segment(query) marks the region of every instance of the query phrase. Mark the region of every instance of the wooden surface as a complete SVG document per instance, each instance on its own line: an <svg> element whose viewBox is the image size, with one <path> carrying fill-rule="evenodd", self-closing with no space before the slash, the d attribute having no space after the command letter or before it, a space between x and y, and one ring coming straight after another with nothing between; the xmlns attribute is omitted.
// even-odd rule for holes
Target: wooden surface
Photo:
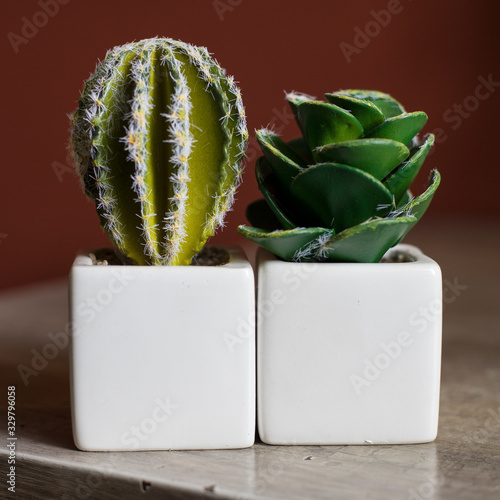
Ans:
<svg viewBox="0 0 500 500"><path fill-rule="evenodd" d="M259 443L245 450L100 453L81 452L75 449L71 433L67 348L61 347L44 366L39 361L37 373L28 376L24 385L19 366L31 367L32 358L50 342L50 336L64 331L67 319L66 282L58 281L6 292L0 296L0 390L4 394L0 399L0 471L1 475L0 498L11 498L4 479L7 465L6 432L6 394L8 386L15 385L17 390L17 457L16 497L24 499L94 498L101 499L269 498L302 499L500 499L500 297L498 289L500 237L497 223L477 225L476 221L463 222L434 221L413 230L406 241L418 245L442 266L445 293L442 383L439 432L435 443L404 446L328 446L273 447Z"/></svg>

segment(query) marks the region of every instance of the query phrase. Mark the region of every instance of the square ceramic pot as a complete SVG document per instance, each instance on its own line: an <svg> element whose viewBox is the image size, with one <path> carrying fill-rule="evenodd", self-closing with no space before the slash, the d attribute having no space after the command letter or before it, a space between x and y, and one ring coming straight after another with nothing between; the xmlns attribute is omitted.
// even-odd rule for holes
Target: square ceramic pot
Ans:
<svg viewBox="0 0 500 500"><path fill-rule="evenodd" d="M261 439L268 444L302 444L307 445L420 443L434 440L437 433L440 381L442 314L442 280L439 266L413 246L399 245L387 253L385 258L402 261L371 264L347 263L292 263L281 261L265 251L260 251L258 257L258 328L257 351L258 383L257 387L258 427Z"/></svg>
<svg viewBox="0 0 500 500"><path fill-rule="evenodd" d="M144 266L94 265L88 256L78 256L71 270L70 291L72 329L71 342L71 385L73 432L76 446L81 449L98 451L243 448L253 445L255 432L255 364L254 279L252 267L239 249L229 248L229 263L219 266Z"/></svg>

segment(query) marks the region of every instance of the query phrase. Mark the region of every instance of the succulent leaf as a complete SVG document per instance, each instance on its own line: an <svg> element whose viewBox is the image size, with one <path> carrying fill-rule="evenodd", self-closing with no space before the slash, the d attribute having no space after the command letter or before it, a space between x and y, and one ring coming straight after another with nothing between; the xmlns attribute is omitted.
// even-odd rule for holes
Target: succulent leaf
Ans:
<svg viewBox="0 0 500 500"><path fill-rule="evenodd" d="M378 262L385 252L400 241L422 216L429 205L440 182L439 172L434 171L428 187L422 195L413 198L409 189L434 142L434 138L431 133L418 145L417 135L428 120L424 112L406 113L402 105L387 94L375 91L357 90L343 90L325 95L329 102L318 101L304 94L292 93L286 97L291 106L303 135L286 143L267 130L257 131L257 137L265 156L256 161L256 174L259 187L265 198L248 206L247 217L254 227L240 226L239 231L248 238L286 260L301 261Z"/></svg>
<svg viewBox="0 0 500 500"><path fill-rule="evenodd" d="M270 232L281 229L283 226L270 207L266 199L257 199L249 204L246 209L246 218L253 226Z"/></svg>
<svg viewBox="0 0 500 500"><path fill-rule="evenodd" d="M429 206L436 191L441 181L441 176L437 170L432 170L426 191L417 197L411 200L405 205L401 207L400 212L409 213L419 221Z"/></svg>
<svg viewBox="0 0 500 500"><path fill-rule="evenodd" d="M390 248L400 241L404 236L417 222L417 218L409 216L390 219L377 219L363 223L339 233L325 244L325 250L329 259L338 262L354 262L375 263L379 261L389 248Z"/></svg>
<svg viewBox="0 0 500 500"><path fill-rule="evenodd" d="M292 150L292 151L302 159L305 165L309 165L314 163L313 157L311 152L304 138L302 137L298 137L287 142L287 144Z"/></svg>
<svg viewBox="0 0 500 500"><path fill-rule="evenodd" d="M376 105L369 101L350 96L337 94L327 94L325 96L328 102L338 106L350 112L361 124L365 133L384 122L385 118L381 110Z"/></svg>
<svg viewBox="0 0 500 500"><path fill-rule="evenodd" d="M408 157L410 153L407 147L403 144L399 142L387 139L359 139L355 140L337 143L321 146L316 149L316 155L319 161L324 162L332 162L345 164L354 167L370 174L378 180L382 180L390 173L404 160Z"/></svg>
<svg viewBox="0 0 500 500"><path fill-rule="evenodd" d="M359 90L345 90L337 92L334 94L348 96L363 100L365 100L374 104L381 110L385 118L386 119L405 113L405 110L401 103L400 103L388 94L382 92L370 90Z"/></svg>
<svg viewBox="0 0 500 500"><path fill-rule="evenodd" d="M298 125L303 136L305 137L305 131L302 123L299 118L298 111L300 104L310 101L314 101L315 99L314 97L304 94L294 92L286 94L286 99L289 104L292 111L295 119Z"/></svg>
<svg viewBox="0 0 500 500"><path fill-rule="evenodd" d="M291 215L279 200L289 200L291 196L289 192L284 192L283 187L277 179L265 157L260 157L256 163L256 176L259 188L273 213L280 222L283 228L288 229L296 228L296 224L291 219Z"/></svg>
<svg viewBox="0 0 500 500"><path fill-rule="evenodd" d="M416 112L412 113L406 113L388 119L382 124L371 131L367 136L371 138L385 138L400 142L406 145L410 143L412 139L423 127L427 121L427 115L422 112Z"/></svg>
<svg viewBox="0 0 500 500"><path fill-rule="evenodd" d="M387 179L383 181L385 185L395 197L396 202L397 204L414 180L434 143L434 134L429 134L426 138L423 144L420 145L415 153L410 158L407 162L402 163Z"/></svg>
<svg viewBox="0 0 500 500"><path fill-rule="evenodd" d="M269 131L264 130L256 131L256 138L270 166L277 178L279 183L288 189L293 179L306 165L304 161L283 141L275 134Z"/></svg>
<svg viewBox="0 0 500 500"><path fill-rule="evenodd" d="M408 189L403 195L400 200L399 202L396 206L396 210L398 210L400 209L409 203L413 198L412 194Z"/></svg>
<svg viewBox="0 0 500 500"><path fill-rule="evenodd" d="M390 211L392 204L392 195L384 185L371 176L360 170L346 165L325 163L316 165L309 168L297 175L291 186L291 192L301 203L314 213L326 228L333 228L337 233L347 228L361 223L373 217L386 215Z"/></svg>
<svg viewBox="0 0 500 500"><path fill-rule="evenodd" d="M363 133L363 129L359 121L348 112L337 106L323 102L311 101L306 101L299 105L298 110L298 116L304 130L307 143L316 161L315 150L318 146L360 138Z"/></svg>
<svg viewBox="0 0 500 500"><path fill-rule="evenodd" d="M319 237L326 236L327 241L335 232L320 227L300 228L270 232L255 227L243 226L238 226L238 232L249 239L283 259L288 261L295 260L296 254L307 249L313 242L317 241ZM300 260L307 261L307 258Z"/></svg>

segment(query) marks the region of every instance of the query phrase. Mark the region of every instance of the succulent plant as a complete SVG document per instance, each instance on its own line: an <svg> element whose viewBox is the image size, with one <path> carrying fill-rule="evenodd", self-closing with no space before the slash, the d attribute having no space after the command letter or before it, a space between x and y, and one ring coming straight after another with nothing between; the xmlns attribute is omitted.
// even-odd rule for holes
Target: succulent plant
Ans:
<svg viewBox="0 0 500 500"><path fill-rule="evenodd" d="M428 134L420 143L417 135L426 123L427 115L422 112L406 113L402 105L387 94L375 91L357 90L345 90L325 95L327 102L317 100L304 94L292 93L286 96L303 136L286 143L271 130L261 129L255 135L264 154L256 161L256 178L264 198L247 206L247 217L253 227L241 225L237 230L246 237L287 261L378 262L387 250L400 241L422 216L429 205L440 182L440 174L434 169L426 192L413 199L409 189L434 142L434 135Z"/></svg>
<svg viewBox="0 0 500 500"><path fill-rule="evenodd" d="M219 227L223 226L225 213L231 208L241 176L248 135L245 113L239 88L204 48L165 38L153 38L116 47L109 52L86 83L77 108L72 117L71 144L74 160L86 194L94 201L101 225L117 248L139 265L187 265Z"/></svg>

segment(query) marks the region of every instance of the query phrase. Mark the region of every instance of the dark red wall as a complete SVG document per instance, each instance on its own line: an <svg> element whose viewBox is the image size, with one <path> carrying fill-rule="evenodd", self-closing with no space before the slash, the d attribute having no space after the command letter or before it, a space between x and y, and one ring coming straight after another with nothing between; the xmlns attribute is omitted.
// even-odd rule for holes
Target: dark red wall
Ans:
<svg viewBox="0 0 500 500"><path fill-rule="evenodd" d="M126 42L159 35L207 46L224 68L240 82L252 135L254 129L272 123L289 138L297 133L284 102L284 91L294 90L316 95L344 88L369 88L385 91L402 101L409 111L424 110L430 115L426 131L439 131L437 148L427 161L418 184L423 189L428 170L437 167L444 178L426 220L444 215L475 218L498 215L499 168L496 154L500 97L499 32L499 1L418 0L336 1L211 0L205 1L26 0L3 2L1 22L2 47L1 94L2 157L0 238L1 288L66 274L77 249L106 243L91 203L82 195L66 155L68 121L66 115L74 109L83 83L107 49ZM244 221L244 207L258 195L250 160L234 212L225 231L216 238L220 241L239 241L234 228ZM248 155L252 161L257 155L255 143L251 143Z"/></svg>

